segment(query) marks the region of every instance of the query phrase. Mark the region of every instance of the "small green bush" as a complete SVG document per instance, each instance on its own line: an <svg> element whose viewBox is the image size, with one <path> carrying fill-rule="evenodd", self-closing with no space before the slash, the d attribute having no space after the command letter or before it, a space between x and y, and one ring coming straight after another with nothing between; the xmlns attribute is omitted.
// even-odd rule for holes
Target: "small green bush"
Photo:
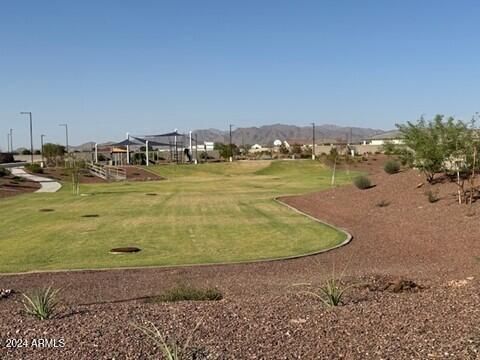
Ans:
<svg viewBox="0 0 480 360"><path fill-rule="evenodd" d="M371 187L372 185L370 179L367 177L362 175L354 178L353 182L356 187L363 190L363 189L367 189Z"/></svg>
<svg viewBox="0 0 480 360"><path fill-rule="evenodd" d="M384 171L389 174L395 174L399 172L400 170L400 164L397 162L393 160L387 161L384 167Z"/></svg>
<svg viewBox="0 0 480 360"><path fill-rule="evenodd" d="M40 289L35 291L30 295L23 294L24 299L23 304L25 308L26 313L35 317L40 320L44 320L52 318L55 313L58 304L57 300L57 296L60 290L58 289L52 289L52 287L46 287L48 288Z"/></svg>
<svg viewBox="0 0 480 360"><path fill-rule="evenodd" d="M181 285L170 289L163 294L159 296L153 297L148 299L147 302L167 302L190 301L217 301L223 299L222 293L218 289L214 288L201 289L190 286L185 285Z"/></svg>
<svg viewBox="0 0 480 360"><path fill-rule="evenodd" d="M433 190L429 190L425 193L427 197L427 198L430 203L434 203L438 201L439 201L438 192L432 191Z"/></svg>
<svg viewBox="0 0 480 360"><path fill-rule="evenodd" d="M4 177L10 175L10 171L7 169L3 167L0 167L0 177Z"/></svg>
<svg viewBox="0 0 480 360"><path fill-rule="evenodd" d="M37 174L41 174L43 173L43 169L39 164L35 163L30 163L32 164L26 164L25 167L29 172Z"/></svg>

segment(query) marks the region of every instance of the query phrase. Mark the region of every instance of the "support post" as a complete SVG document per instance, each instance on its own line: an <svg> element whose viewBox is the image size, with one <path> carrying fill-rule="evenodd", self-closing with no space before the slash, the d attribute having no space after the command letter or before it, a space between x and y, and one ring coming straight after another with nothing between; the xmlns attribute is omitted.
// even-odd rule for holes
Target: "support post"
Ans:
<svg viewBox="0 0 480 360"><path fill-rule="evenodd" d="M198 164L198 134L195 134L195 164Z"/></svg>
<svg viewBox="0 0 480 360"><path fill-rule="evenodd" d="M98 143L95 143L95 164L99 163L98 162Z"/></svg>
<svg viewBox="0 0 480 360"><path fill-rule="evenodd" d="M146 165L148 168L149 164L149 142L147 139L146 144Z"/></svg>
<svg viewBox="0 0 480 360"><path fill-rule="evenodd" d="M174 139L175 154L174 157L178 165L178 154L177 139L177 135L175 134ZM176 129L175 129L175 132L176 134L178 130Z"/></svg>
<svg viewBox="0 0 480 360"><path fill-rule="evenodd" d="M126 136L128 142L126 147L127 149L127 165L130 165L130 152L129 141L130 137L128 132L127 131Z"/></svg>
<svg viewBox="0 0 480 360"><path fill-rule="evenodd" d="M191 159L193 155L192 142L192 131L189 131L189 151L190 159Z"/></svg>

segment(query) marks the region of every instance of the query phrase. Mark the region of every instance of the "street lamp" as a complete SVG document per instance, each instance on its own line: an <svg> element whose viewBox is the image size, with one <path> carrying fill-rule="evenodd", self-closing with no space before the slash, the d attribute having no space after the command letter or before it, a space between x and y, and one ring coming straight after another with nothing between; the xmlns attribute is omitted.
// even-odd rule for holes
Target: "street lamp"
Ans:
<svg viewBox="0 0 480 360"><path fill-rule="evenodd" d="M68 124L59 124L59 126L61 126L65 127L66 143L66 152L68 156L69 151L68 134Z"/></svg>
<svg viewBox="0 0 480 360"><path fill-rule="evenodd" d="M311 123L312 127L312 160L315 160L315 150L316 146L315 139L315 122Z"/></svg>
<svg viewBox="0 0 480 360"><path fill-rule="evenodd" d="M20 112L20 114L25 115L29 115L30 133L30 142L31 160L32 165L34 161L33 152L33 136L32 119L32 113L30 112Z"/></svg>
<svg viewBox="0 0 480 360"><path fill-rule="evenodd" d="M13 152L13 130L11 127L9 131L10 139L10 147L12 154Z"/></svg>
<svg viewBox="0 0 480 360"><path fill-rule="evenodd" d="M41 151L42 163L44 160L44 142L43 140L46 135L42 134L41 135Z"/></svg>

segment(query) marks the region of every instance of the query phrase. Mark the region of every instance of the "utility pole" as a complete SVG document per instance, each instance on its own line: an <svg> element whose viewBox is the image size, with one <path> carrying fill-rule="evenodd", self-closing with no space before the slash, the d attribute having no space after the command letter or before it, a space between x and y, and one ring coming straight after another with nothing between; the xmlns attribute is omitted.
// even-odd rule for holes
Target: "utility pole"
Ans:
<svg viewBox="0 0 480 360"><path fill-rule="evenodd" d="M10 150L10 133L7 133L7 151L8 153L12 152Z"/></svg>
<svg viewBox="0 0 480 360"><path fill-rule="evenodd" d="M43 140L46 135L42 134L41 135L41 150L42 164L44 161L44 142Z"/></svg>
<svg viewBox="0 0 480 360"><path fill-rule="evenodd" d="M33 135L32 116L32 112L20 112L20 114L25 115L29 115L30 133L30 142L31 160L32 165L34 161L33 150ZM12 150L13 152L13 149Z"/></svg>
<svg viewBox="0 0 480 360"><path fill-rule="evenodd" d="M66 143L66 152L68 156L69 150L68 133L68 124L59 124L59 126L65 127Z"/></svg>
<svg viewBox="0 0 480 360"><path fill-rule="evenodd" d="M230 162L234 161L233 160L233 155L232 138L232 127L235 125L231 124L229 126L229 148Z"/></svg>
<svg viewBox="0 0 480 360"><path fill-rule="evenodd" d="M315 139L315 122L311 123L312 127L312 160L315 160L316 156L315 155L316 146Z"/></svg>

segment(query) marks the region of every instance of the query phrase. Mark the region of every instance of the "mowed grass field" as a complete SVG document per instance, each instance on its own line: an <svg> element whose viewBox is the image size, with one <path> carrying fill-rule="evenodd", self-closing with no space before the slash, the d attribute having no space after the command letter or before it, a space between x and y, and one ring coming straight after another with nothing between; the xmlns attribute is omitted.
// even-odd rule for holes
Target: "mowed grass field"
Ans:
<svg viewBox="0 0 480 360"><path fill-rule="evenodd" d="M331 170L316 161L260 161L190 165L165 165L148 168L168 179L162 181L80 185L83 196L72 196L69 184L56 194L28 194L0 200L0 273L40 270L77 269L195 264L245 261L298 255L332 247L346 239L343 233L309 219L274 201L275 196L310 192L329 187ZM143 249L138 254L113 255L108 252L112 247L135 246ZM337 185L349 181L352 175L337 172ZM54 209L50 212L42 212L41 209ZM85 215L98 215L98 217L82 217Z"/></svg>

